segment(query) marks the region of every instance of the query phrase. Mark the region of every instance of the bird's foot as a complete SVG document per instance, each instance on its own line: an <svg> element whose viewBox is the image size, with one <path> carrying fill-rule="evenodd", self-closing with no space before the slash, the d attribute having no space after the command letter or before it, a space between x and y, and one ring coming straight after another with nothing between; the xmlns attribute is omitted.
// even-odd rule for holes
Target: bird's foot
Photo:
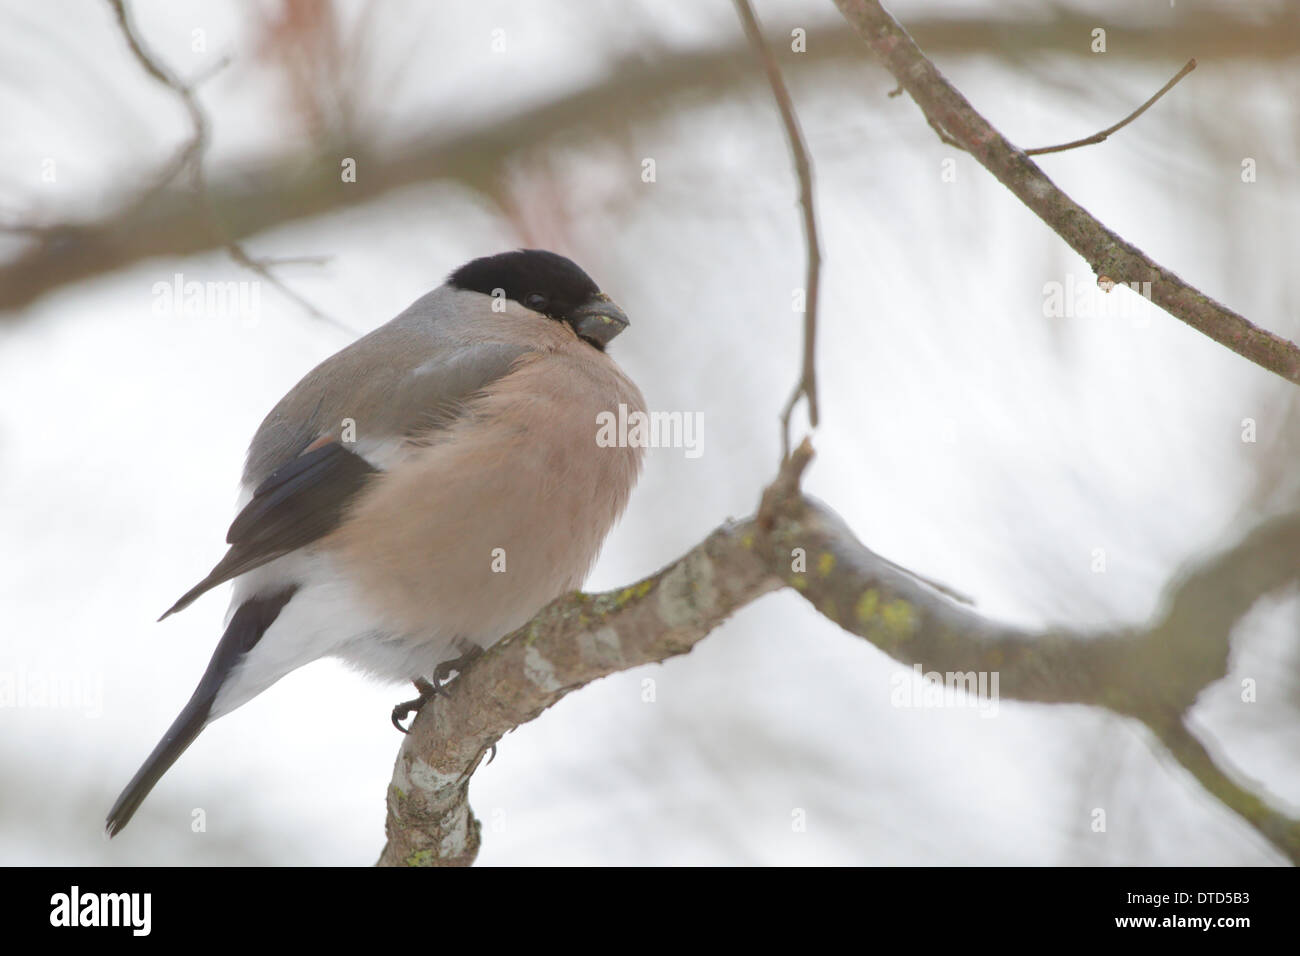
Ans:
<svg viewBox="0 0 1300 956"><path fill-rule="evenodd" d="M413 713L417 713L426 703L440 692L443 684L450 680L453 673L462 673L469 664L484 652L477 646L472 646L458 657L441 663L435 667L431 681L419 677L413 682L419 692L419 697L394 706L391 717L393 725L402 733L408 734L410 729L401 723ZM495 745L493 749L495 755Z"/></svg>
<svg viewBox="0 0 1300 956"><path fill-rule="evenodd" d="M422 678L418 678L413 682L419 693L419 697L400 703L393 708L391 718L394 727L404 734L409 734L409 728L403 726L402 722L413 713L417 713L423 706L438 693L439 689L436 683L432 683Z"/></svg>
<svg viewBox="0 0 1300 956"><path fill-rule="evenodd" d="M471 645L460 656L443 662L436 667L433 674L434 683L440 686L450 680L453 673L459 674L464 672L468 665L483 654L483 649L475 645Z"/></svg>

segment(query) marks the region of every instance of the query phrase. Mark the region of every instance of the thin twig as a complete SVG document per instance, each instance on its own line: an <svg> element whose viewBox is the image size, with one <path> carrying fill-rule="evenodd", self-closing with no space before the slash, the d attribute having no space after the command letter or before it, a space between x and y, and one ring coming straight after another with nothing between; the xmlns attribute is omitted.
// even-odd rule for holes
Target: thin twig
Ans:
<svg viewBox="0 0 1300 956"><path fill-rule="evenodd" d="M226 245L227 251L237 263L262 277L316 319L327 323L353 336L357 334L355 330L333 317L321 311L308 300L292 289L270 271L271 261L255 259L249 255L240 244L232 242Z"/></svg>
<svg viewBox="0 0 1300 956"><path fill-rule="evenodd" d="M950 135L938 122L931 118L927 117L929 124L941 141L947 145L960 149L965 150L964 145Z"/></svg>
<svg viewBox="0 0 1300 956"><path fill-rule="evenodd" d="M1084 146L1103 142L1112 134L1134 121L1170 90L1197 66L1196 60L1192 57L1181 70L1156 93L1138 108L1118 123L1102 131L1085 138L1055 146L1030 149L1025 150L1026 155L1037 155L1061 152Z"/></svg>
<svg viewBox="0 0 1300 956"><path fill-rule="evenodd" d="M1166 312L1255 364L1300 386L1300 346L1255 324L1181 279L1096 219L1058 186L1028 157L990 124L929 60L906 30L875 0L834 0L841 13L854 25L873 53L904 87L930 122L938 124L1088 262L1096 274L1120 283L1149 282L1150 300Z"/></svg>
<svg viewBox="0 0 1300 956"><path fill-rule="evenodd" d="M131 212L137 212L147 205L183 171L189 170L191 192L212 229L221 230L207 191L202 161L209 137L209 124L195 93L199 84L226 66L230 60L224 58L207 69L193 82L186 83L176 76L145 47L134 24L130 11L123 0L107 0L116 15L121 31L135 58L149 75L175 93L182 103L190 119L191 137L166 164L150 186L134 201ZM315 318L355 336L356 332L338 320L324 313L271 273L268 267L269 260L256 260L237 242L227 237L222 244L234 261L265 279Z"/></svg>
<svg viewBox="0 0 1300 956"><path fill-rule="evenodd" d="M784 407L781 415L782 439L782 461L790 456L790 421L793 410L801 396L807 399L810 426L817 428L819 421L815 358L821 255L814 209L812 168L811 161L792 102L776 59L764 39L755 13L747 0L734 0L736 8L750 42L763 63L784 124L800 186L800 200L807 251L807 267L802 371L799 380Z"/></svg>
<svg viewBox="0 0 1300 956"><path fill-rule="evenodd" d="M1210 749L1189 727L1185 716L1165 724L1149 722L1149 726L1173 758L1188 771L1207 792L1227 808L1234 811L1277 849L1298 861L1297 848L1300 844L1300 823L1258 796L1266 789L1257 781L1249 781L1250 786L1238 781L1237 774L1228 771Z"/></svg>
<svg viewBox="0 0 1300 956"><path fill-rule="evenodd" d="M629 52L581 87L502 113L485 114L463 131L452 133L436 116L365 159L368 174L345 189L335 188L340 152L310 149L294 154L241 157L207 170L208 193L222 213L228 237L238 239L371 201L415 184L452 182L473 192L493 192L505 168L559 132L580 128L607 138L620 136L631 124L652 122L675 109L684 93L716 98L759 75L746 70L754 54L742 32L711 45L664 49L651 58ZM44 228L61 239L57 245L40 240L0 262L0 325L24 321L27 307L49 292L155 257L194 254L225 245L187 199L174 193L160 195L145 218L130 219L128 203L103 211L90 220L49 222ZM1248 21L1235 14L1206 12L1154 27L1127 25L1125 43L1106 54L1130 63L1198 51L1198 62L1279 62L1300 52L1295 32L1287 33L1284 15ZM1077 61L1094 56L1069 39L1092 28L1088 17L1061 12L1048 21L990 21L977 15L917 17L914 32L931 53L962 55L975 51L1029 50ZM808 30L818 41L814 60L805 54L783 58L784 72L816 76L860 62L863 39L848 25L819 21ZM3 210L0 215L9 220L17 210ZM641 95L654 88L655 98Z"/></svg>
<svg viewBox="0 0 1300 956"><path fill-rule="evenodd" d="M172 73L146 49L136 29L130 12L123 0L108 0L117 18L122 34L137 61L149 75L175 93L182 103L190 119L191 137L167 164L154 183L140 198L137 209L168 185L183 170L190 168L192 182L198 192L202 185L201 155L208 139L208 124L191 85L185 83Z"/></svg>
<svg viewBox="0 0 1300 956"><path fill-rule="evenodd" d="M188 85L191 90L196 90L210 79L231 65L233 59L227 54L193 75Z"/></svg>

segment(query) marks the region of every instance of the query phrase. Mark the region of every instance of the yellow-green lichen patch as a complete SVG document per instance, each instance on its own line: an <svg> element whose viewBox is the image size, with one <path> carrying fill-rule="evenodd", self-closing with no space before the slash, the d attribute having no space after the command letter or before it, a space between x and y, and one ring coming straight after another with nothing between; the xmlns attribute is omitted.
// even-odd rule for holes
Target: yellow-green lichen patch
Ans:
<svg viewBox="0 0 1300 956"><path fill-rule="evenodd" d="M631 603L644 597L653 590L657 582L655 578L650 578L624 588L618 591L595 596L591 604L591 610L601 617L621 609Z"/></svg>
<svg viewBox="0 0 1300 956"><path fill-rule="evenodd" d="M425 849L414 852L404 859L404 864L409 867L429 867L434 865L437 861L437 857L435 853L432 849Z"/></svg>
<svg viewBox="0 0 1300 956"><path fill-rule="evenodd" d="M865 627L870 626L875 616L879 601L879 593L874 589L868 589L860 597L854 608L854 616L859 625Z"/></svg>
<svg viewBox="0 0 1300 956"><path fill-rule="evenodd" d="M871 587L861 595L854 608L854 619L857 626L863 630L868 638L877 643L898 644L913 638L918 625L916 611L909 602L901 598L883 601L879 592Z"/></svg>
<svg viewBox="0 0 1300 956"><path fill-rule="evenodd" d="M794 574L790 579L790 584L796 589L802 592L807 590L807 580L806 575L800 574Z"/></svg>
<svg viewBox="0 0 1300 956"><path fill-rule="evenodd" d="M829 576L835 565L835 558L833 554L829 552L824 552L819 555L817 569L820 576L824 578Z"/></svg>
<svg viewBox="0 0 1300 956"><path fill-rule="evenodd" d="M531 646L541 634L541 625L536 617L530 621L524 642L526 646Z"/></svg>
<svg viewBox="0 0 1300 956"><path fill-rule="evenodd" d="M880 618L889 637L896 642L902 642L908 640L914 635L916 628L916 619L915 610L909 602L899 598L882 606L880 613Z"/></svg>
<svg viewBox="0 0 1300 956"><path fill-rule="evenodd" d="M621 607L633 600L642 598L652 590L655 582L653 578L649 578L638 583L622 589L618 594L616 600L616 606Z"/></svg>

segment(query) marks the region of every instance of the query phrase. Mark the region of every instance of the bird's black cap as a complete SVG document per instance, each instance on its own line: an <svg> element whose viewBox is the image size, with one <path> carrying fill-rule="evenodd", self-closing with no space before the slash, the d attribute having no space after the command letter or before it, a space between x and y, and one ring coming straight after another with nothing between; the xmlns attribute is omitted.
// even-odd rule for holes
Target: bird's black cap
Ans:
<svg viewBox="0 0 1300 956"><path fill-rule="evenodd" d="M523 249L472 260L449 275L448 284L452 287L491 296L502 296L549 317L570 324L593 345L601 349L626 323L626 318L603 294L588 274L567 257L546 250ZM594 323L591 315L597 311L616 315L612 321Z"/></svg>
<svg viewBox="0 0 1300 956"><path fill-rule="evenodd" d="M546 250L523 249L471 260L452 273L448 280L449 284L460 289L491 295L498 289L509 299L558 319L567 318L570 313L599 293L599 288L586 272L568 258ZM546 297L546 308L537 308L525 300L534 295Z"/></svg>

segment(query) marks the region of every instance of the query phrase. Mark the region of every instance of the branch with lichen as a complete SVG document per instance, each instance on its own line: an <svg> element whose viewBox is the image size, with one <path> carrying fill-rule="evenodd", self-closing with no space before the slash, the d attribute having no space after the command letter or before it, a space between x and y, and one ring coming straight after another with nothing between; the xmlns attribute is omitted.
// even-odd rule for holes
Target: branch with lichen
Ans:
<svg viewBox="0 0 1300 956"><path fill-rule="evenodd" d="M1019 701L1092 705L1143 722L1210 795L1238 814L1294 862L1300 862L1300 822L1269 806L1248 784L1226 770L1185 725L1186 714L1200 692L1226 675L1231 627L1261 596L1300 582L1300 513L1274 519L1170 585L1164 611L1145 627L1090 633L1062 629L1034 632L993 622L866 548L831 509L800 492L799 479L813 453L805 441L786 462L753 516L723 525L680 559L630 587L595 595L574 593L549 605L529 623L488 650L422 708L400 750L388 795L387 840L380 865L468 865L478 852L481 831L468 802L468 782L485 755L505 733L534 718L574 690L602 677L688 652L731 614L764 594L789 586L827 618L904 664L957 672L997 672L1000 696ZM807 561L791 561L798 548Z"/></svg>

